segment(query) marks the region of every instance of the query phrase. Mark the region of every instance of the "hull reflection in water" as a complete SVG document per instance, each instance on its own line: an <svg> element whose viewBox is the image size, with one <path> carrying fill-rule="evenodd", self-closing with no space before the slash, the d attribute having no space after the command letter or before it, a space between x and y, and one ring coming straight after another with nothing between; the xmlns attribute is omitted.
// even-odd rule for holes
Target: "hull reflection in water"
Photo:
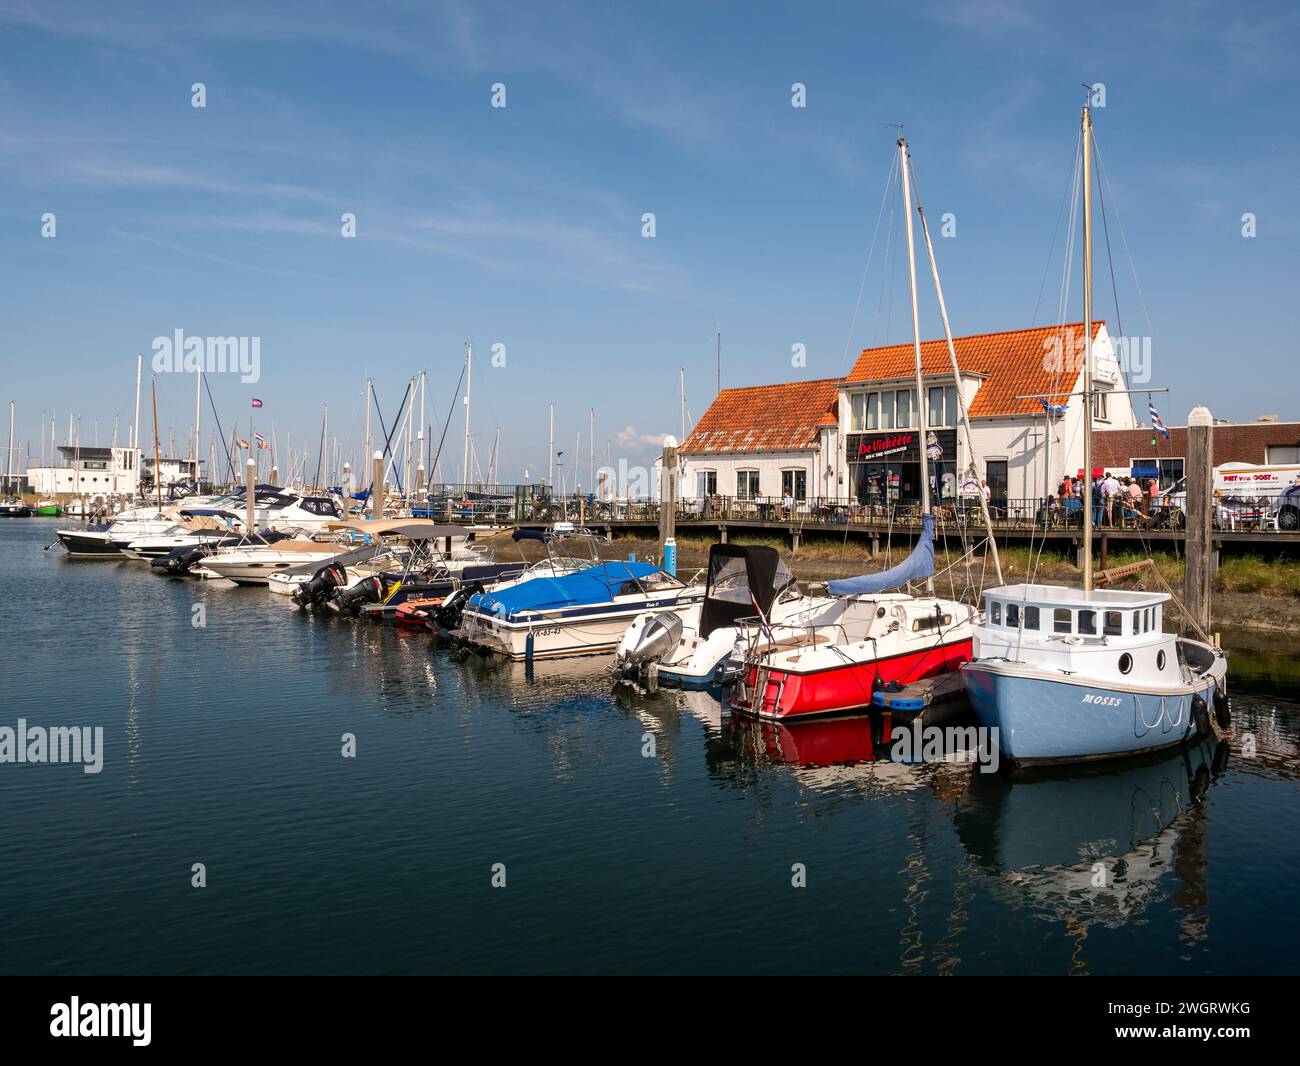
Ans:
<svg viewBox="0 0 1300 1066"><path fill-rule="evenodd" d="M1213 781L1226 770L1228 743L1205 742L1168 755L1127 763L1119 768L1094 768L1015 775L972 774L968 789L958 802L956 825L960 841L977 864L995 878L997 891L1014 903L1030 907L1043 920L1065 922L1081 936L1089 924L1120 928L1173 889L1188 913L1185 932L1195 937L1199 911L1205 906L1204 808L1200 805Z"/></svg>

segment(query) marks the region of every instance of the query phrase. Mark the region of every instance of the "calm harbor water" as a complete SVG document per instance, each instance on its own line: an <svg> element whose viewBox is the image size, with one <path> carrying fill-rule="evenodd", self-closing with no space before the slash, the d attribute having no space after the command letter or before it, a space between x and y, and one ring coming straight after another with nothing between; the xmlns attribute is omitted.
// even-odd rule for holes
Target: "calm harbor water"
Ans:
<svg viewBox="0 0 1300 1066"><path fill-rule="evenodd" d="M69 561L53 541L54 521L0 522L0 627L8 653L0 725L103 726L103 772L67 765L1 765L0 972L605 972L1160 973L1295 973L1300 927L1294 896L1300 877L1300 719L1294 659L1280 646L1243 653L1233 701L1236 736L1230 745L1083 774L1007 779L950 760L914 766L878 760L866 719L786 728L724 717L711 696L617 690L593 660L524 667L456 658L420 633L305 615L263 590L217 588L159 576L131 561ZM1091 887L1096 861L1112 871L1109 888ZM206 864L207 888L191 888L192 864ZM342 734L356 735L357 758L341 758ZM807 888L791 887L794 863L805 865ZM506 888L490 885L495 863L506 865ZM194 604L206 605L206 628L192 626ZM656 758L642 756L646 733L655 735Z"/></svg>

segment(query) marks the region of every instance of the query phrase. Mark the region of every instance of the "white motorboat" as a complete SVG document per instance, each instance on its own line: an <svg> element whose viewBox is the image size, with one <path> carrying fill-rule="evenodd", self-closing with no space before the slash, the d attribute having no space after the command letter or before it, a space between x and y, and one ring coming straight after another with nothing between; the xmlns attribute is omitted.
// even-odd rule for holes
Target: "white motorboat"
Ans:
<svg viewBox="0 0 1300 1066"><path fill-rule="evenodd" d="M336 542L291 538L263 546L233 546L220 548L191 571L198 576L223 578L241 585L266 585L272 573L311 564L317 567L351 550L350 546Z"/></svg>
<svg viewBox="0 0 1300 1066"><path fill-rule="evenodd" d="M721 681L737 654L737 643L765 625L796 627L819 623L837 607L834 599L803 597L792 574L774 548L719 543L711 546L704 598L673 612L648 612L636 618L625 632L616 653L614 672L626 678L640 678L653 685L665 684L687 688L708 687Z"/></svg>

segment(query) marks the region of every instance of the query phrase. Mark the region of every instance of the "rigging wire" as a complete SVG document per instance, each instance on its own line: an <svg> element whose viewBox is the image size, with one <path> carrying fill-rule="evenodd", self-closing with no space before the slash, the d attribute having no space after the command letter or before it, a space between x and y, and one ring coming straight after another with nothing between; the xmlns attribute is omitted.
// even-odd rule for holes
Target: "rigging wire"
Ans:
<svg viewBox="0 0 1300 1066"><path fill-rule="evenodd" d="M891 164L874 227L870 244L845 345L841 372L844 373L848 367L848 360L852 345L852 339L875 249L886 202L891 201L891 220L892 218L892 201L890 197L890 191L896 178L898 167L898 155L895 151L891 156Z"/></svg>

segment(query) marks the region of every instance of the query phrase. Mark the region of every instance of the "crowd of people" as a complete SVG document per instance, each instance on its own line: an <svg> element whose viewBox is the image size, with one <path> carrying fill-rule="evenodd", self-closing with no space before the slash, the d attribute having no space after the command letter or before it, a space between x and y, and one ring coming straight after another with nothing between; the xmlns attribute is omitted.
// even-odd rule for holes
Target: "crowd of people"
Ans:
<svg viewBox="0 0 1300 1066"><path fill-rule="evenodd" d="M1092 492L1095 522L1100 525L1134 528L1143 528L1156 524L1164 518L1169 508L1161 500L1158 480L1119 476L1107 472L1093 481ZM1081 511L1083 491L1082 480L1066 475L1059 486L1057 498L1049 503L1049 510L1067 518Z"/></svg>

